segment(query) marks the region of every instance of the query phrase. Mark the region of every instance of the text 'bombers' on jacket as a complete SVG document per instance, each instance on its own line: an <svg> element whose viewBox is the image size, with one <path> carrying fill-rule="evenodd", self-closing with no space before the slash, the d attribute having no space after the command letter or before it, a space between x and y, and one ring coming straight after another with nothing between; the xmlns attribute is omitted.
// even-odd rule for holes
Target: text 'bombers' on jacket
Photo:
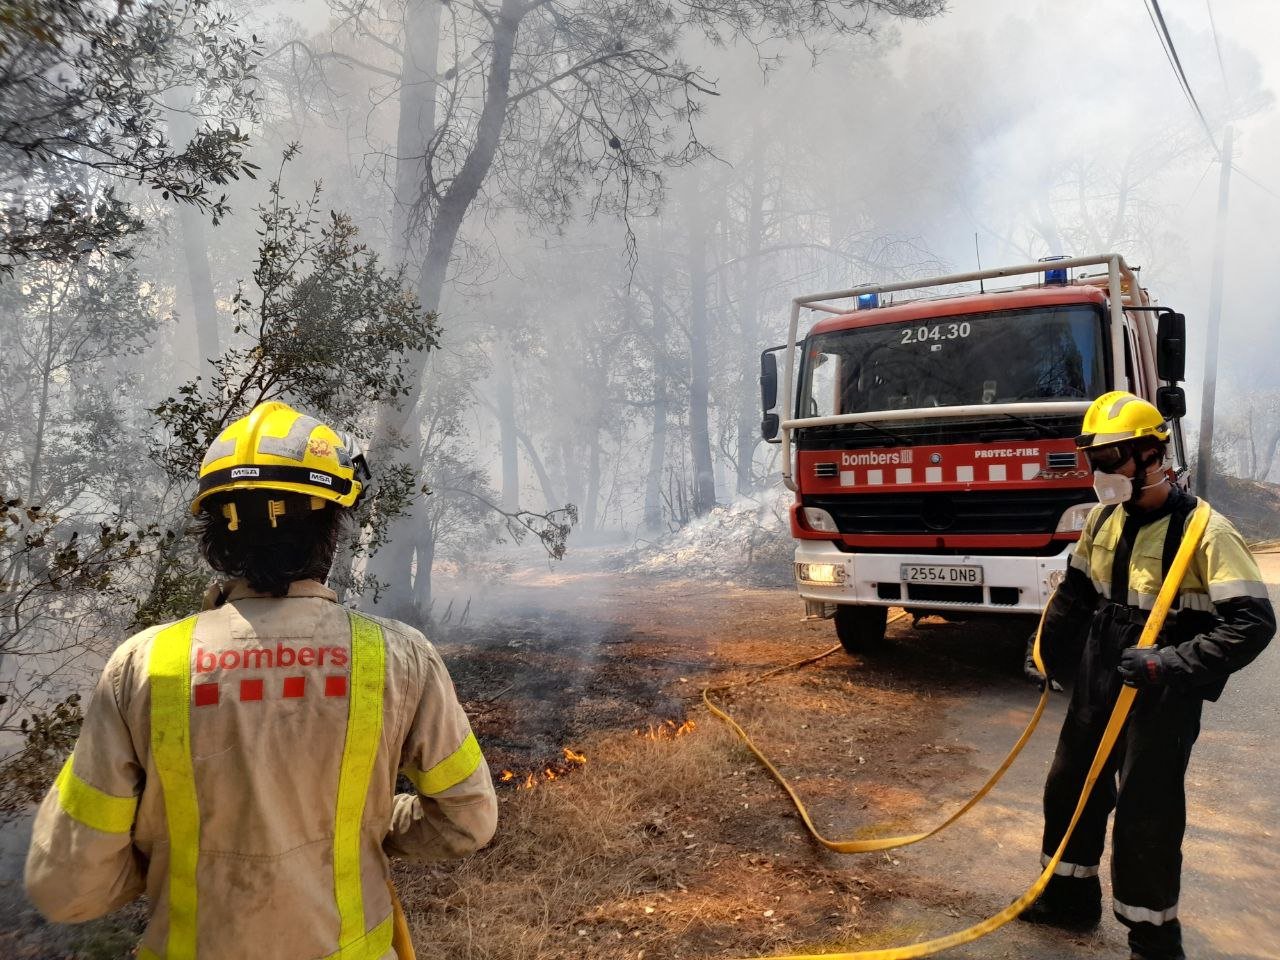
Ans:
<svg viewBox="0 0 1280 960"><path fill-rule="evenodd" d="M486 844L496 828L496 798L486 764L439 655L420 633L398 622L352 613L336 603L336 595L315 581L294 582L286 598L263 597L234 580L221 607L135 635L112 654L89 704L77 746L38 811L26 867L27 894L47 918L66 923L92 919L147 893L154 911L142 940L141 958L332 958L372 960L393 956L387 854L432 861L464 855ZM413 781L418 795L394 794L398 772Z"/></svg>

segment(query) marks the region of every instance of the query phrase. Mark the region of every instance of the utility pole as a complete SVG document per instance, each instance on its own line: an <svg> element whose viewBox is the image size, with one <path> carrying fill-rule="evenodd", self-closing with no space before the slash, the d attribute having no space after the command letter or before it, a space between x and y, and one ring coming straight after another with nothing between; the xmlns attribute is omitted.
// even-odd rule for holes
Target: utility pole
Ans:
<svg viewBox="0 0 1280 960"><path fill-rule="evenodd" d="M1225 126L1222 146L1218 212L1215 233L1209 307L1207 322L1204 371L1198 456L1196 472L1197 493L1201 498L1208 499L1212 466L1212 444L1222 298L1230 176L1232 165L1232 126Z"/></svg>

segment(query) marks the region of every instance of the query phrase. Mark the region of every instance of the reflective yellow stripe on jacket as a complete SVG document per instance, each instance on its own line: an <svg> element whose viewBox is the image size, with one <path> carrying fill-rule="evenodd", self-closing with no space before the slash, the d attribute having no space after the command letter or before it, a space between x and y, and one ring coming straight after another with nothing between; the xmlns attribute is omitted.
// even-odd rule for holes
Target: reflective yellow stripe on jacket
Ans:
<svg viewBox="0 0 1280 960"><path fill-rule="evenodd" d="M132 827L138 803L137 798L116 796L97 789L76 775L73 768L74 753L68 757L55 781L58 792L58 802L62 810L80 823L102 832L122 834L129 833Z"/></svg>
<svg viewBox="0 0 1280 960"><path fill-rule="evenodd" d="M483 758L482 752L473 733L469 733L458 749L425 772L413 766L404 766L400 772L413 782L416 787L423 795L430 796L438 794L464 781L475 772Z"/></svg>
<svg viewBox="0 0 1280 960"><path fill-rule="evenodd" d="M360 837L363 814L382 726L382 701L385 667L385 645L381 630L375 622L351 612L351 694L346 735L339 779L333 855L335 895L341 921L339 946L342 951L365 935L360 863Z"/></svg>
<svg viewBox="0 0 1280 960"><path fill-rule="evenodd" d="M168 960L195 960L197 939L197 899L196 878L199 850L199 808L195 785L190 736L191 661L192 636L198 617L192 616L161 631L154 640L148 659L148 681L151 695L150 718L152 758L161 781L170 846L168 882L168 933L164 957Z"/></svg>
<svg viewBox="0 0 1280 960"><path fill-rule="evenodd" d="M143 948L138 955L147 960L196 960L198 931L197 871L200 841L200 817L192 761L190 720L191 650L195 616L162 630L156 637L149 657L148 674L151 693L151 753L162 785L171 851L168 880L168 936L163 956ZM333 849L334 890L340 921L338 949L325 960L377 960L390 949L393 931L392 915L365 931L361 875L361 825L381 735L385 673L385 643L381 628L373 621L351 613L351 694L337 796ZM118 809L111 816L123 816Z"/></svg>

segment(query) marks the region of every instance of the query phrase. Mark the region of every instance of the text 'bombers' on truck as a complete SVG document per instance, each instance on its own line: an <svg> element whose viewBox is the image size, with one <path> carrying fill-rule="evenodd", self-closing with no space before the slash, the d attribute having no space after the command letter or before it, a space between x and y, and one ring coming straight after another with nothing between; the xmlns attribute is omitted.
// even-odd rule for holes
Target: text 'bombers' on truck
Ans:
<svg viewBox="0 0 1280 960"><path fill-rule="evenodd" d="M1084 412L1094 398L1110 390L1128 390L1151 401L1172 421L1171 470L1180 478L1187 472L1182 434L1185 318L1154 303L1122 256L1105 254L809 295L793 299L787 344L763 352L761 377L764 439L782 444L783 479L796 496L791 512L796 582L809 617L834 617L840 640L850 652L883 639L888 606L944 613L1039 613L1065 572L1067 557L1095 500L1090 470L1073 444ZM978 284L980 292L903 299L893 295L911 291L927 293L961 284ZM1033 277L1029 285L987 291L986 282L1006 277ZM801 310L826 313L798 343ZM782 397L795 407L779 412L778 359L784 352Z"/></svg>

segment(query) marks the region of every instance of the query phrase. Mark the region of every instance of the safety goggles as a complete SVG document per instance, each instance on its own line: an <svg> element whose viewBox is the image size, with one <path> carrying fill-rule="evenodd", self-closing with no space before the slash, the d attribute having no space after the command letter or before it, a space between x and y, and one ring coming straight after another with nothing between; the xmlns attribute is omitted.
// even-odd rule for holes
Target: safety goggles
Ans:
<svg viewBox="0 0 1280 960"><path fill-rule="evenodd" d="M1106 473L1113 473L1120 469L1132 456L1132 450L1126 445L1108 445L1083 451L1091 469L1095 471Z"/></svg>

